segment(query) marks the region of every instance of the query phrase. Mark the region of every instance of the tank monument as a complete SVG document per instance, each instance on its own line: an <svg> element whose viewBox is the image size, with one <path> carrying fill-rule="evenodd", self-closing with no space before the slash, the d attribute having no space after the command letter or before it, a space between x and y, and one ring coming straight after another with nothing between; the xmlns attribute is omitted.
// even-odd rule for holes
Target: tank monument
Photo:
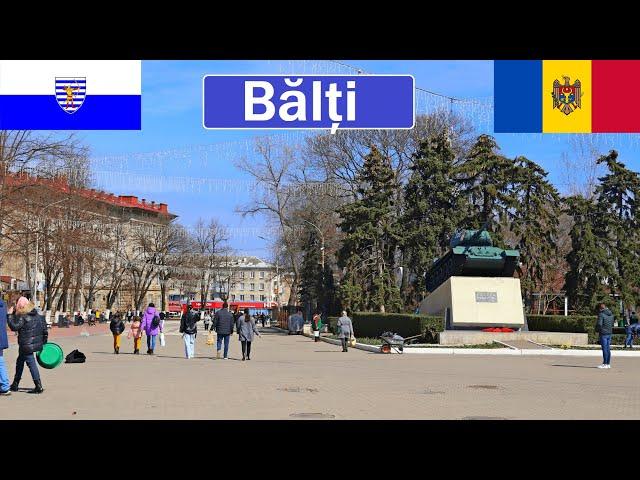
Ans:
<svg viewBox="0 0 640 480"><path fill-rule="evenodd" d="M450 250L433 264L425 274L427 287L430 293L420 305L420 314L443 316L446 330L439 334L439 343L445 345L490 343L496 340L520 348L525 344L587 345L587 334L551 332L529 332L522 300L520 280L514 276L520 257L518 250L503 249L495 246L489 233L485 230L461 230L454 235L450 242ZM497 327L504 331L498 332Z"/></svg>

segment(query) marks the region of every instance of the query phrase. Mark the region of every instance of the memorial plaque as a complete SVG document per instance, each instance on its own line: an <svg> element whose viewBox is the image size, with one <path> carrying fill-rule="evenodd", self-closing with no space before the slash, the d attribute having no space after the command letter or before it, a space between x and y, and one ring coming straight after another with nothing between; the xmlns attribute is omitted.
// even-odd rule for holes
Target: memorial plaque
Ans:
<svg viewBox="0 0 640 480"><path fill-rule="evenodd" d="M475 294L476 302L479 303L497 303L497 292L480 292L476 291Z"/></svg>

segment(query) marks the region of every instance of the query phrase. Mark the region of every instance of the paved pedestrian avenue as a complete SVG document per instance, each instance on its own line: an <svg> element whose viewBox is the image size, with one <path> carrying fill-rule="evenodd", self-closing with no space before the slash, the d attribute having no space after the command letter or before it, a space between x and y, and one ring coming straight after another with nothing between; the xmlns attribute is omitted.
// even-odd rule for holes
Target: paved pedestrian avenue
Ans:
<svg viewBox="0 0 640 480"><path fill-rule="evenodd" d="M183 343L177 331L177 321L168 324L167 347L157 347L155 356L132 355L132 340L123 337L120 356L112 354L112 336L89 330L90 336L55 338L67 353L76 347L87 355L86 364L64 364L53 370L41 370L45 391L41 396L25 393L33 384L26 368L20 391L8 397L0 397L0 419L289 419L304 418L373 419L640 419L640 359L613 357L611 370L597 370L598 357L510 357L492 356L384 355L355 350L343 354L339 347L300 336L290 336L268 329L255 341L251 361L241 362L240 345L236 335L231 339L231 360L215 360L215 348L205 344L206 334L198 333L195 359L183 359ZM4 351L11 376L14 371L16 345Z"/></svg>

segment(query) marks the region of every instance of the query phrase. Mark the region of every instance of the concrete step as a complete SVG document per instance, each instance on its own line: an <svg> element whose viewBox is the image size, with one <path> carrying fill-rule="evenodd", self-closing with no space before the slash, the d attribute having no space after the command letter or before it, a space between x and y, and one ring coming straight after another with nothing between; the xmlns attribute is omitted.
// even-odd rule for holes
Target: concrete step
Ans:
<svg viewBox="0 0 640 480"><path fill-rule="evenodd" d="M503 344L515 349L524 350L530 350L551 349L549 346L539 345L527 340L503 340L498 342Z"/></svg>

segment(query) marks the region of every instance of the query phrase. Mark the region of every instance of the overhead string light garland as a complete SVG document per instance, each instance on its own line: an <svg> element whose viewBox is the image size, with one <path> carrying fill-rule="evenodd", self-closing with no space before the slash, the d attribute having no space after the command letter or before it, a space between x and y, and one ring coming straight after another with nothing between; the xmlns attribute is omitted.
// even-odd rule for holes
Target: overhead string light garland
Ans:
<svg viewBox="0 0 640 480"><path fill-rule="evenodd" d="M255 137L231 141L197 145L147 152L139 152L95 157L90 160L99 182L108 188L112 188L115 178L119 188L142 188L150 192L235 192L244 188L254 188L254 183L244 180L231 180L175 175L170 174L167 169L179 163L181 167L193 171L211 171L223 162L232 163L244 158L251 159L257 156ZM468 122L478 133L493 132L493 101L492 97L472 98L459 98L426 89L418 85L416 89L416 114L432 114L440 112L454 113ZM637 149L640 145L640 134L521 134L511 134L523 145L550 140L573 151L578 145L602 152L612 149ZM372 74L356 66L335 60L293 60L268 62L280 74L352 74L363 75ZM260 135L296 149L302 148L307 138L316 133L300 129Z"/></svg>

